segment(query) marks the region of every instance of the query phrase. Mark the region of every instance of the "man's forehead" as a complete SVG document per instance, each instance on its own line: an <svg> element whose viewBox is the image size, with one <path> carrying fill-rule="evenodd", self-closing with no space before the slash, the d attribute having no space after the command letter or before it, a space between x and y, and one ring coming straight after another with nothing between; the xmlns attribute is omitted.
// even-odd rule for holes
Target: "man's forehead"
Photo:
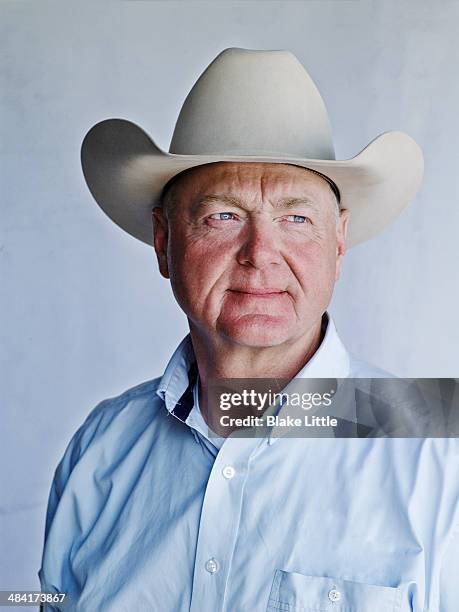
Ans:
<svg viewBox="0 0 459 612"><path fill-rule="evenodd" d="M191 196L225 193L234 195L264 191L268 191L272 193L288 191L288 195L305 195L305 190L313 195L331 195L330 188L326 180L308 169L287 164L278 163L240 162L217 162L192 168L179 176L176 185L180 192L185 191Z"/></svg>

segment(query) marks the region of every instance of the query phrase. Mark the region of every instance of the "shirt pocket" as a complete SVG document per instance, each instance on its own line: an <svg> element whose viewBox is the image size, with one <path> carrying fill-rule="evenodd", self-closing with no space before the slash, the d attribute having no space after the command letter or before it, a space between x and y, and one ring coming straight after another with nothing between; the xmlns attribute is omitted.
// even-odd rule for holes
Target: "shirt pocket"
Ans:
<svg viewBox="0 0 459 612"><path fill-rule="evenodd" d="M411 607L407 602L402 608L402 590L398 588L374 585L326 577L320 577L304 575L299 573L276 570L268 603L267 612L368 612L411 612Z"/></svg>

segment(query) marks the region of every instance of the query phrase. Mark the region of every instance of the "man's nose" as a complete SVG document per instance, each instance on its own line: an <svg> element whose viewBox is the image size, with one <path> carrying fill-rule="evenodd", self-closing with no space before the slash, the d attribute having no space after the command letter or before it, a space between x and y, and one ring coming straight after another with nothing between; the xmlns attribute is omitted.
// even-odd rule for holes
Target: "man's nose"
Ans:
<svg viewBox="0 0 459 612"><path fill-rule="evenodd" d="M239 250L237 260L242 265L249 265L255 268L260 269L273 264L277 264L281 263L282 259L279 249L279 237L276 231L276 225L271 219L259 217L249 221L242 237L242 244Z"/></svg>

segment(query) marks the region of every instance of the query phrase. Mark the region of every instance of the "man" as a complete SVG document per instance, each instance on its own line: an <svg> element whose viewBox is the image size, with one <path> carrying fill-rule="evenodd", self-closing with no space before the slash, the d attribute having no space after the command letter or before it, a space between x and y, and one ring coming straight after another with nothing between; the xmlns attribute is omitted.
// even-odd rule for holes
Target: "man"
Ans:
<svg viewBox="0 0 459 612"><path fill-rule="evenodd" d="M385 376L382 372L350 355L341 342L327 309L346 249L383 229L414 197L422 175L422 156L416 144L401 132L382 135L351 161L335 162L326 110L316 88L297 60L289 53L230 49L219 55L198 80L183 105L168 154L160 151L140 128L124 120L107 120L95 126L85 138L81 154L85 176L96 201L116 223L141 240L154 245L161 274L170 280L177 301L189 320L190 333L175 351L162 377L140 385L94 408L72 439L56 471L50 493L40 580L43 591L67 593L71 610L237 611L312 610L381 612L386 611L456 610L458 594L458 445L454 439L301 438L276 435L273 427L263 437L226 435L209 390L212 379L338 379Z"/></svg>

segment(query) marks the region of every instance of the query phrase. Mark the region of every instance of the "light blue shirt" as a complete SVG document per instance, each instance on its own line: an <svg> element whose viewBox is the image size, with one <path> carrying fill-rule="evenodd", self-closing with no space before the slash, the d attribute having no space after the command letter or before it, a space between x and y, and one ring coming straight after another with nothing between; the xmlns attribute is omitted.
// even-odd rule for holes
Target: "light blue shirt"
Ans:
<svg viewBox="0 0 459 612"><path fill-rule="evenodd" d="M187 376L195 357L188 335L176 350L161 378L146 382L98 405L73 436L55 473L49 499L42 564L39 575L43 591L68 593L71 601L66 610L86 612L220 612L312 611L345 612L458 612L459 606L459 447L457 439L321 438L227 438L219 441L209 436ZM338 336L330 318L321 346L297 377L374 377L385 374L350 356Z"/></svg>

